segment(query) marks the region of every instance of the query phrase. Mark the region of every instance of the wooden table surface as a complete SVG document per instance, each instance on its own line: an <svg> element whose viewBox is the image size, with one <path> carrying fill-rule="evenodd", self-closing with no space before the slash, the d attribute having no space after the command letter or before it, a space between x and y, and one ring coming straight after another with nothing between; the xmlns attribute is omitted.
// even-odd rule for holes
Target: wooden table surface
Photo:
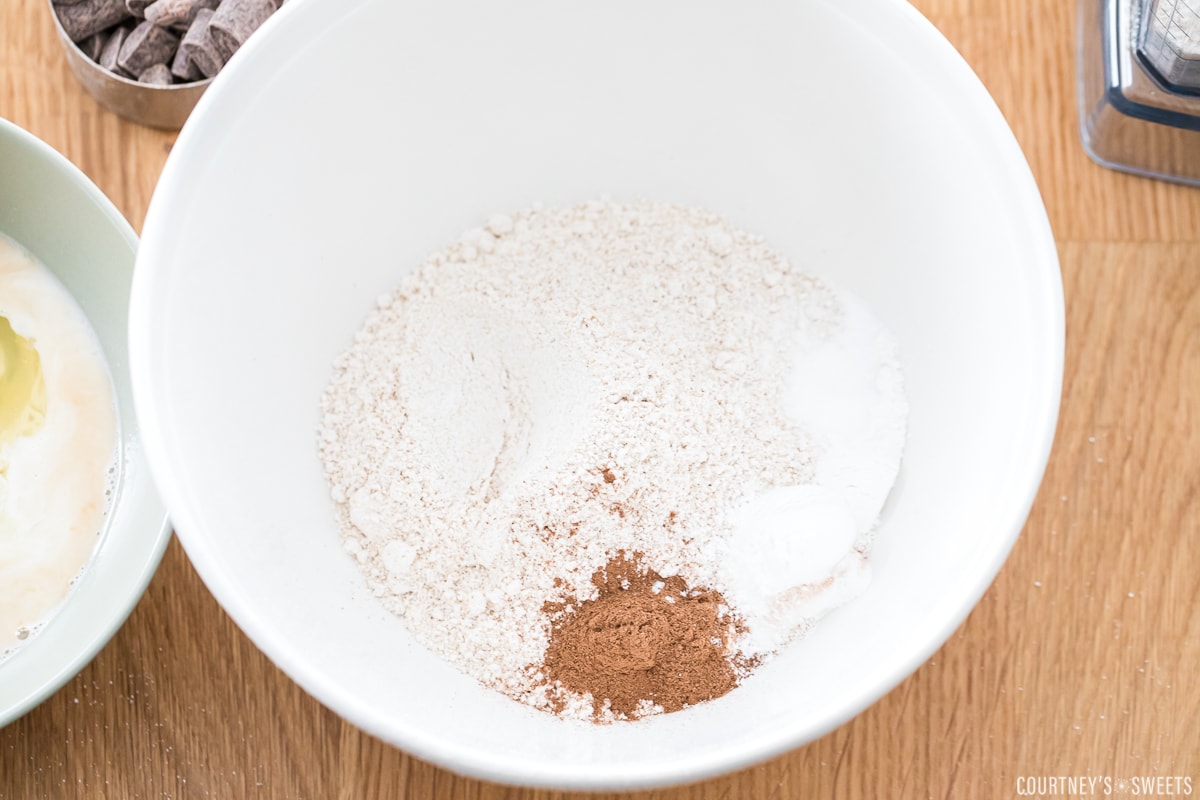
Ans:
<svg viewBox="0 0 1200 800"><path fill-rule="evenodd" d="M1067 0L917 0L916 4L959 49L997 99L1031 163L1056 233L1066 292L1067 346L1063 403L1058 436L1041 491L1022 536L997 580L962 627L930 661L867 712L817 742L752 769L688 787L627 796L665 800L828 797L862 798L1013 797L1028 787L1021 778L1078 775L1110 778L1115 797L1131 777L1188 778L1156 789L1200 792L1200 191L1118 174L1091 164L1079 146L1074 105L1074 3ZM126 625L83 672L38 708L0 731L0 798L348 798L397 797L488 800L565 796L478 783L425 764L360 732L308 697L256 650L206 591L177 543L172 543L157 575ZM68 72L44 0L0 1L0 115L37 134L83 169L138 228L174 136L126 123L92 103Z"/></svg>

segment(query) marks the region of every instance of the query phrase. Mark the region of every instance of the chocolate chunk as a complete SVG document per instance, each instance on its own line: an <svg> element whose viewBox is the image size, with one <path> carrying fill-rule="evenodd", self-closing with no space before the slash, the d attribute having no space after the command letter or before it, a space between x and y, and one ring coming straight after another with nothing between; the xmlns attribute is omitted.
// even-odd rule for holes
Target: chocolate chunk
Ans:
<svg viewBox="0 0 1200 800"><path fill-rule="evenodd" d="M60 23L70 39L78 43L127 19L131 16L126 8L124 0L86 0L82 2L55 6Z"/></svg>
<svg viewBox="0 0 1200 800"><path fill-rule="evenodd" d="M189 16L189 22L194 20L199 11L203 9L216 10L219 6L222 0L193 0L193 10Z"/></svg>
<svg viewBox="0 0 1200 800"><path fill-rule="evenodd" d="M174 34L147 21L143 21L129 33L121 47L118 57L118 63L120 67L135 75L139 75L154 64L165 64L170 61L179 43L179 39Z"/></svg>
<svg viewBox="0 0 1200 800"><path fill-rule="evenodd" d="M146 7L145 19L162 27L168 27L178 22L186 11L187 0L155 0Z"/></svg>
<svg viewBox="0 0 1200 800"><path fill-rule="evenodd" d="M119 52L130 31L133 27L127 23L112 29L108 34L103 48L97 61L104 69L114 72L118 72L118 60Z"/></svg>
<svg viewBox="0 0 1200 800"><path fill-rule="evenodd" d="M170 69L164 62L151 66L140 74L137 79L139 83L155 85L170 85L172 82L172 74Z"/></svg>
<svg viewBox="0 0 1200 800"><path fill-rule="evenodd" d="M195 19L200 10L207 8L214 9L218 7L220 0L156 0L146 8L146 19L163 27L182 27L186 29Z"/></svg>
<svg viewBox="0 0 1200 800"><path fill-rule="evenodd" d="M272 0L223 0L215 11L210 24L210 35L214 48L223 61L227 61L246 40L277 8L277 4Z"/></svg>
<svg viewBox="0 0 1200 800"><path fill-rule="evenodd" d="M170 68L172 75L181 82L186 83L201 80L204 76L202 72L190 58L182 46L177 51Z"/></svg>
<svg viewBox="0 0 1200 800"><path fill-rule="evenodd" d="M105 33L96 33L89 37L78 43L79 48L93 61L98 61L105 42L107 38Z"/></svg>
<svg viewBox="0 0 1200 800"><path fill-rule="evenodd" d="M224 64L224 59L217 54L209 38L210 22L215 13L208 9L202 9L181 41L180 47L196 67L207 77L214 77Z"/></svg>

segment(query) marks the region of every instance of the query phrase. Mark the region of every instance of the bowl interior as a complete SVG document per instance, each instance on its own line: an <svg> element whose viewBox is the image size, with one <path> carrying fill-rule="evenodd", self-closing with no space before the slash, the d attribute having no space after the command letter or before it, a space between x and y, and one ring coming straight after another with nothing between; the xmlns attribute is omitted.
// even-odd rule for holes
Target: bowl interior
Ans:
<svg viewBox="0 0 1200 800"><path fill-rule="evenodd" d="M134 290L131 338L137 400L153 466L189 554L213 593L260 647L316 697L371 733L453 769L503 781L592 788L642 786L703 777L743 765L814 738L849 718L897 683L944 641L990 583L1019 531L1041 476L1054 429L1062 369L1062 298L1053 240L1027 166L992 100L950 46L908 5L895 0L746 4L688 3L518 4L307 0L285 6L215 80L175 147L148 213ZM341 545L315 445L318 396L370 305L423 257L498 210L585 200L603 193L707 206L864 298L900 340L911 408L909 442L874 554L875 579L869 590L724 698L674 715L607 727L565 723L486 691L419 646L373 598Z"/></svg>
<svg viewBox="0 0 1200 800"><path fill-rule="evenodd" d="M79 671L111 637L137 602L158 563L170 535L165 513L146 464L133 405L127 345L128 303L137 239L126 220L83 173L47 145L11 123L0 121L0 232L17 242L53 271L80 304L100 340L111 371L118 404L120 472L116 497L92 559L71 594L42 630L0 664L0 726L23 714Z"/></svg>

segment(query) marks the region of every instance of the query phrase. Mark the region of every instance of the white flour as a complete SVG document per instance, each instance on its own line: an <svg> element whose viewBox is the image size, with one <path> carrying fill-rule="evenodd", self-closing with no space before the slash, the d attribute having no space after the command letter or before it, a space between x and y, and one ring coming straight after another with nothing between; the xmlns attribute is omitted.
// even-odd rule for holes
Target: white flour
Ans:
<svg viewBox="0 0 1200 800"><path fill-rule="evenodd" d="M892 340L864 310L708 211L645 202L623 205L600 201L568 209L534 210L499 216L432 257L376 305L351 347L337 362L322 404L320 447L349 552L359 561L373 590L425 645L488 685L536 705L545 703L537 672L549 636L546 602L596 596L589 577L620 550L641 553L644 566L723 593L746 624L745 653L769 653L863 583L869 535L898 468L906 412ZM803 519L817 526L800 530L788 519Z"/></svg>

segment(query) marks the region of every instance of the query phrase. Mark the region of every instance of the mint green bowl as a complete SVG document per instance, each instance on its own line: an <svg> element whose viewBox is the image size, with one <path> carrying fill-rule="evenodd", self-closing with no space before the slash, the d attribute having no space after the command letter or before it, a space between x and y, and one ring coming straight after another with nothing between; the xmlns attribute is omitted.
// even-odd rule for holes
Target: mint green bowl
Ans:
<svg viewBox="0 0 1200 800"><path fill-rule="evenodd" d="M159 563L171 535L165 511L145 464L140 434L134 412L127 353L128 300L138 239L120 212L81 171L45 143L8 121L0 121L0 232L18 243L54 272L83 308L103 347L110 368L117 397L119 424L119 472L115 500L92 558L70 595L42 627L0 663L0 728L34 707L78 673L112 637L138 601Z"/></svg>

